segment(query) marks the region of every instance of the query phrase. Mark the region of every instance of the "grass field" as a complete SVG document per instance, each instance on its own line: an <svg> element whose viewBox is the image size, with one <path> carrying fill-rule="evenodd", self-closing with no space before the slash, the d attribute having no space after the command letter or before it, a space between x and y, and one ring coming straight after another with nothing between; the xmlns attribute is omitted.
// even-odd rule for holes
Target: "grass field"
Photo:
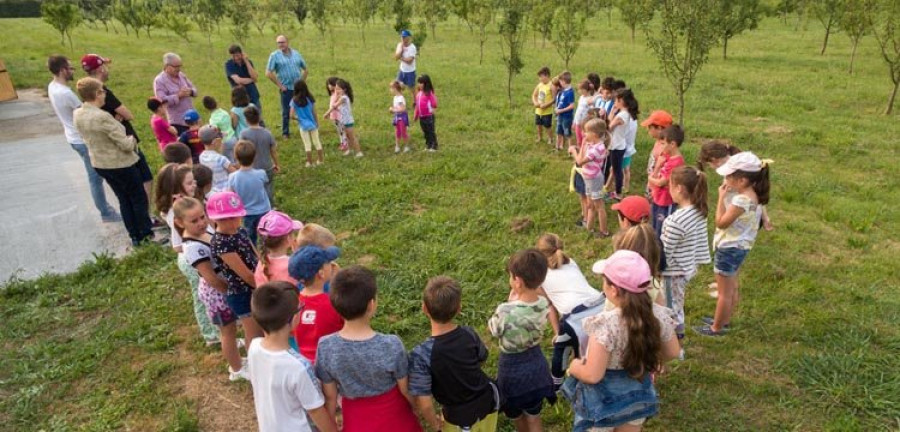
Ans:
<svg viewBox="0 0 900 432"><path fill-rule="evenodd" d="M756 31L730 41L727 62L716 49L687 97L685 156L692 161L703 138L724 138L774 161L771 212L777 230L761 234L742 274L743 302L728 337L709 341L688 332L685 361L674 364L658 384L662 400L661 415L647 423L647 430L700 431L860 431L900 429L900 267L898 146L899 118L881 115L891 84L873 39L863 39L853 76L848 75L849 41L842 35L834 36L825 56L818 55L822 34L812 23L804 32L770 18ZM428 335L427 319L419 312L421 290L429 277L445 273L460 280L465 291L461 322L482 330L494 307L507 296L506 259L515 250L531 246L541 232L558 232L582 268L611 252L610 242L592 239L572 225L578 213L577 199L565 190L570 160L533 141L532 116L528 101L538 67L547 64L557 73L563 64L550 45L528 40L524 73L515 79L516 108L508 108L499 41L493 37L486 46L484 65L478 62L478 40L460 23L442 23L422 48L418 72L431 74L441 103L436 126L442 151L425 154L417 126L412 133L418 152L394 156L387 84L397 71L390 55L397 39L385 24L367 30L365 46L354 26L337 27L334 49L311 28L291 32L292 43L306 58L315 95L325 101L324 78L335 73L352 81L356 95L355 114L366 158L346 161L337 154L333 130L322 127L327 153L324 167L305 170L299 138L280 145L285 173L278 179L277 206L298 218L324 224L338 234L344 251L341 264L363 263L378 271L380 306L375 328L400 335L409 349ZM118 262L101 256L74 274L8 283L0 289L0 430L219 430L252 428L252 403L248 384L228 384L221 356L198 341L186 283L174 265L174 254L160 248L145 248ZM0 20L0 52L18 87L45 87L50 78L44 66L47 55L59 52L75 59L90 51L114 58L110 87L136 113L139 136L152 141L144 106L165 51L181 53L185 72L201 91L227 105L229 91L222 68L231 39L226 30L212 36L212 48L195 32L192 45L158 30L149 41L82 27L74 32L75 50L60 45L58 35L38 19ZM678 101L640 36L633 45L625 26L602 19L591 24L588 37L569 68L579 78L592 71L624 78L637 94L643 115L660 108L675 111ZM689 326L715 307L703 288L712 280L712 268L705 267L689 286L686 307ZM254 34L245 49L260 69L274 46L274 34ZM640 131L631 190L641 190L650 139ZM550 430L566 431L572 418L568 407L558 405L543 411ZM265 117L272 126L280 120L274 85L261 81ZM159 156L145 143L152 165L159 166ZM532 223L524 229L511 229L525 218ZM487 368L495 372L495 346ZM713 173L711 192L720 181Z"/></svg>

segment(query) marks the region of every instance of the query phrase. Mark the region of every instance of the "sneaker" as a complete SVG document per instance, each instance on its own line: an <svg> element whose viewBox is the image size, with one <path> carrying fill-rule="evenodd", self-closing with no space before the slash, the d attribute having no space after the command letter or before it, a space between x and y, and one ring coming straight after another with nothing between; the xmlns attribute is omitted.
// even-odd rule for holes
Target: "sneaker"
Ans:
<svg viewBox="0 0 900 432"><path fill-rule="evenodd" d="M205 341L205 344L208 348L209 347L215 346L220 344L220 340L218 339L210 339Z"/></svg>
<svg viewBox="0 0 900 432"><path fill-rule="evenodd" d="M122 222L122 218L120 214L116 211L112 211L106 215L101 215L101 219L103 223L111 223Z"/></svg>
<svg viewBox="0 0 900 432"><path fill-rule="evenodd" d="M679 350L681 351L680 352L678 358L676 358L680 361L683 361L685 358L685 352L683 348Z"/></svg>
<svg viewBox="0 0 900 432"><path fill-rule="evenodd" d="M238 350L239 349L243 348L246 346L245 339L243 338L236 338L236 342Z"/></svg>
<svg viewBox="0 0 900 432"><path fill-rule="evenodd" d="M714 317L705 316L701 318L701 322L702 322L707 325L711 326L714 322ZM730 329L730 324L725 324L723 327L723 331Z"/></svg>
<svg viewBox="0 0 900 432"><path fill-rule="evenodd" d="M403 150L404 153L407 153L411 151L411 150L409 146L405 146Z"/></svg>
<svg viewBox="0 0 900 432"><path fill-rule="evenodd" d="M340 151L347 151L349 147L347 143L345 142L341 142L339 146Z"/></svg>
<svg viewBox="0 0 900 432"><path fill-rule="evenodd" d="M323 161L321 160L317 160L319 161L316 161L315 165L322 165L323 163Z"/></svg>
<svg viewBox="0 0 900 432"><path fill-rule="evenodd" d="M229 375L229 380L232 382L238 381L242 379L245 380L250 381L250 377L247 365L243 364L242 368L238 371L234 371L230 366L228 367Z"/></svg>
<svg viewBox="0 0 900 432"><path fill-rule="evenodd" d="M282 139L287 140L291 137L289 136L291 135L285 134L283 136L282 134Z"/></svg>
<svg viewBox="0 0 900 432"><path fill-rule="evenodd" d="M347 156L350 155L351 152L349 148L348 148L344 151L343 152L343 156Z"/></svg>
<svg viewBox="0 0 900 432"><path fill-rule="evenodd" d="M596 231L592 232L593 237L599 239L604 239L610 237L611 234L608 231L604 232L599 231Z"/></svg>
<svg viewBox="0 0 900 432"><path fill-rule="evenodd" d="M151 222L151 228L154 230L164 229L168 229L168 224L164 221L160 219L155 216L150 216Z"/></svg>
<svg viewBox="0 0 900 432"><path fill-rule="evenodd" d="M308 162L306 162L305 165L306 168L312 167L313 166L312 163Z"/></svg>
<svg viewBox="0 0 900 432"><path fill-rule="evenodd" d="M577 227L584 228L586 223L585 220L581 219L580 219L575 222L575 226Z"/></svg>
<svg viewBox="0 0 900 432"><path fill-rule="evenodd" d="M364 156L362 152L357 152L355 155L356 158L360 158Z"/></svg>
<svg viewBox="0 0 900 432"><path fill-rule="evenodd" d="M717 332L713 330L710 325L703 325L701 326L697 326L693 327L693 330L700 335L704 336L713 337L719 337L724 336L725 332Z"/></svg>
<svg viewBox="0 0 900 432"><path fill-rule="evenodd" d="M395 154L399 154L401 150L399 146L395 146L394 152Z"/></svg>
<svg viewBox="0 0 900 432"><path fill-rule="evenodd" d="M712 299L717 299L719 294L717 290L713 290L708 292L709 297L714 298Z"/></svg>

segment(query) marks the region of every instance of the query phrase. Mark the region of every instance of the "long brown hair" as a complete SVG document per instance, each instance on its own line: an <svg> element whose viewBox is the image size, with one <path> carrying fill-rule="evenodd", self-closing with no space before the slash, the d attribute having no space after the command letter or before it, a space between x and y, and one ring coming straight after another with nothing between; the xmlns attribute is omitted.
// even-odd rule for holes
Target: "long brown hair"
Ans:
<svg viewBox="0 0 900 432"><path fill-rule="evenodd" d="M707 200L708 188L705 173L693 167L687 166L680 166L672 172L670 180L671 185L680 185L684 187L691 203L700 213L705 218L708 214L708 205Z"/></svg>
<svg viewBox="0 0 900 432"><path fill-rule="evenodd" d="M185 178L187 174L192 173L192 168L186 165L182 165L170 163L163 166L159 171L157 175L156 180L154 199L156 210L165 215L172 207L175 195L180 194L187 196L182 186Z"/></svg>
<svg viewBox="0 0 900 432"><path fill-rule="evenodd" d="M619 306L628 337L628 340L622 361L624 368L632 378L640 380L647 374L656 370L661 362L661 351L662 347L661 326L658 320L653 313L653 302L645 292L635 293L625 290L616 286L604 276L605 282L611 285L616 289L620 301Z"/></svg>
<svg viewBox="0 0 900 432"><path fill-rule="evenodd" d="M558 235L551 233L545 233L538 238L535 248L539 251L547 258L549 269L557 269L564 265L569 263L570 259L563 251L563 242Z"/></svg>
<svg viewBox="0 0 900 432"><path fill-rule="evenodd" d="M723 140L708 140L701 145L701 149L698 158L698 167L701 171L705 170L705 166L714 160L719 159L740 153L740 149L728 142Z"/></svg>
<svg viewBox="0 0 900 432"><path fill-rule="evenodd" d="M659 277L659 265L661 257L661 253L658 238L652 226L647 222L641 222L617 233L613 239L613 244L614 250L619 250L624 249L633 251L641 255L650 266L652 276L656 278Z"/></svg>
<svg viewBox="0 0 900 432"><path fill-rule="evenodd" d="M750 172L737 170L730 175L739 178L746 178L757 195L759 205L767 205L769 202L769 193L770 189L769 172L768 165L764 162L760 171L756 172Z"/></svg>
<svg viewBox="0 0 900 432"><path fill-rule="evenodd" d="M269 266L270 263L269 258L269 251L283 245L290 237L293 233L280 236L272 236L260 235L260 243L261 245L258 252L259 256L259 261L262 266L264 275L267 279L271 277Z"/></svg>

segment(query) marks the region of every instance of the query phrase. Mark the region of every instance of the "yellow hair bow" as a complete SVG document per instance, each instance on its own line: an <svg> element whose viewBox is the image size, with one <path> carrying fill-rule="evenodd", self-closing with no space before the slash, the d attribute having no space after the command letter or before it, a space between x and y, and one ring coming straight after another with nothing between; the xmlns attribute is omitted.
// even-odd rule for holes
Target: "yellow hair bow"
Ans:
<svg viewBox="0 0 900 432"><path fill-rule="evenodd" d="M768 166L769 165L774 164L774 160L770 159L762 159L761 162L761 167L763 168L767 168Z"/></svg>

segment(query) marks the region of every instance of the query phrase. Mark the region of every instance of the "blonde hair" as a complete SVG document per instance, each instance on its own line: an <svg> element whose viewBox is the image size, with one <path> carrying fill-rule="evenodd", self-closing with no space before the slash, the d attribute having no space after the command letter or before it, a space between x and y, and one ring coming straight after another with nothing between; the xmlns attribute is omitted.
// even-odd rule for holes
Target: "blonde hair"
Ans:
<svg viewBox="0 0 900 432"><path fill-rule="evenodd" d="M297 235L298 249L309 245L313 245L325 248L335 245L336 239L333 233L323 226L313 223L307 223L304 227Z"/></svg>
<svg viewBox="0 0 900 432"><path fill-rule="evenodd" d="M659 277L659 266L661 253L659 244L654 228L647 222L642 222L619 232L613 237L613 246L616 251L622 249L634 251L641 255L650 266L651 273L654 278Z"/></svg>
<svg viewBox="0 0 900 432"><path fill-rule="evenodd" d="M76 84L76 89L79 96L84 102L92 102L96 100L98 92L103 89L103 83L100 81L92 77L84 77L86 78L79 79Z"/></svg>
<svg viewBox="0 0 900 432"><path fill-rule="evenodd" d="M569 263L570 259L563 251L563 242L558 235L551 233L542 234L537 241L535 248L545 256L548 262L548 268L553 269L557 269L564 265Z"/></svg>

